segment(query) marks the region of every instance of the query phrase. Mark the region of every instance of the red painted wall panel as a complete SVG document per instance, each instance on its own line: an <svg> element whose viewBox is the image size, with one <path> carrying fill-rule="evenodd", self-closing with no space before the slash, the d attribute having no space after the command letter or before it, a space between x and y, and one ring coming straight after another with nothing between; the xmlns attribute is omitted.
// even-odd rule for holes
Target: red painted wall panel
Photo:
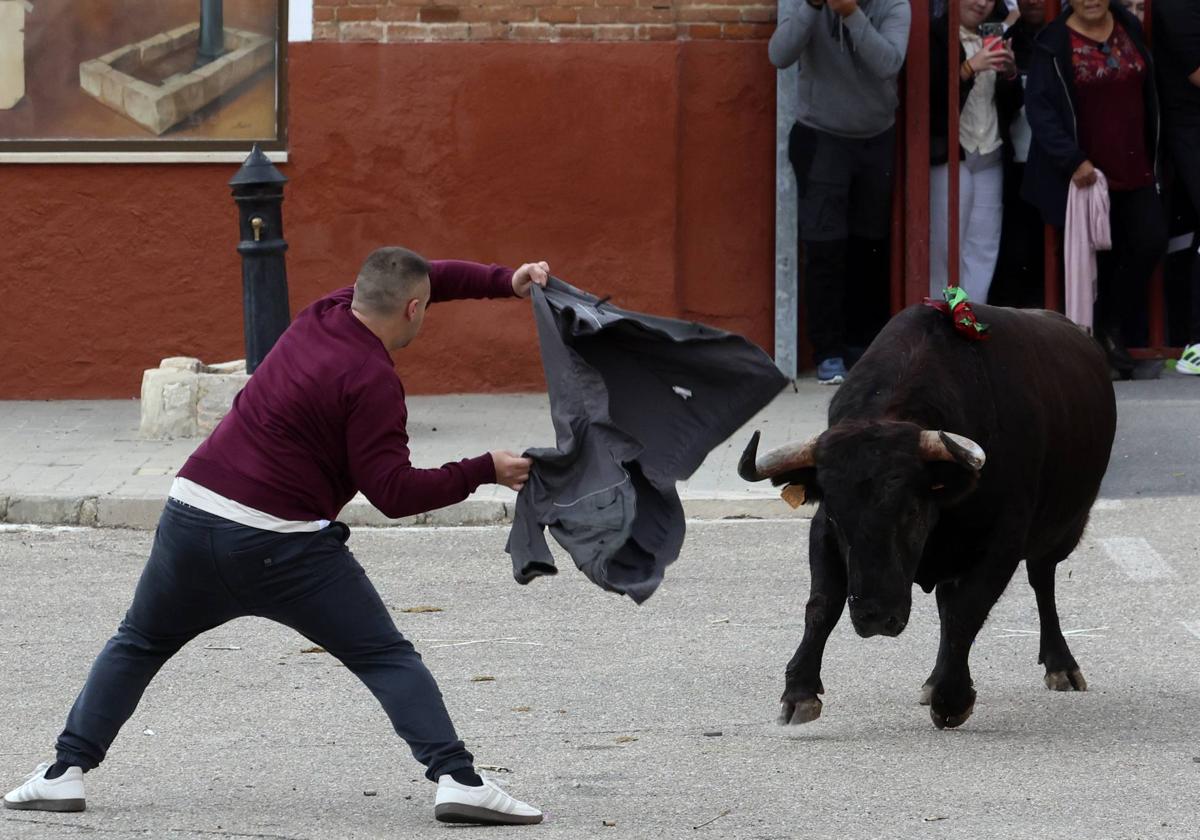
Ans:
<svg viewBox="0 0 1200 840"><path fill-rule="evenodd" d="M772 343L774 74L757 42L671 42L660 44L551 44L291 45L291 141L285 221L293 312L331 288L351 283L360 261L376 245L405 244L427 255L507 262L546 257L560 275L631 308L704 320L746 333L765 347ZM43 166L0 166L0 360L0 398L124 397L137 395L142 370L171 355L194 355L213 362L242 356L240 285L235 212L226 184L235 165ZM531 319L521 302L469 302L434 307L420 340L398 355L398 368L412 393L539 389L543 383Z"/></svg>

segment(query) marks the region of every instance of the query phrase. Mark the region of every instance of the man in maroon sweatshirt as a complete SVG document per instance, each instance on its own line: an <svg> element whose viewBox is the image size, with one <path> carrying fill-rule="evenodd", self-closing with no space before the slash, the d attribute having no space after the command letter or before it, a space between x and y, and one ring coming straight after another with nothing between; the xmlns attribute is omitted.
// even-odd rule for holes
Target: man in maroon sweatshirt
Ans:
<svg viewBox="0 0 1200 840"><path fill-rule="evenodd" d="M404 391L390 355L416 339L429 303L464 298L528 297L531 284L546 284L548 265L529 263L516 270L457 261L428 261L404 248L390 247L371 253L353 285L321 298L298 315L234 401L231 411L179 471L161 518L148 561L124 621L97 658L56 744L57 756L4 798L5 808L78 812L85 807L83 773L97 767L158 669L192 638L239 616L262 616L293 628L335 656L372 691L430 779L438 783L434 816L444 822L537 823L542 814L476 774L472 757L456 734L436 683L412 645L400 634L370 580L345 545L350 530L334 518L359 490L390 518L411 515L462 501L482 484L495 483L519 490L529 476L530 460L501 450L428 469L413 468L409 458Z"/></svg>

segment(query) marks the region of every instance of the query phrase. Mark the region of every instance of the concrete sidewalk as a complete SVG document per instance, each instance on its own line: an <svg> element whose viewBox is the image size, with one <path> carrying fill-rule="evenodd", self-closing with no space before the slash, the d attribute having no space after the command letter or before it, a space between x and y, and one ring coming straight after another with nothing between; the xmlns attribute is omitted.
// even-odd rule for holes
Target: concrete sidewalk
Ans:
<svg viewBox="0 0 1200 840"><path fill-rule="evenodd" d="M154 528L171 480L200 440L148 441L138 439L139 405L136 400L109 401L0 402L0 522L113 527ZM1119 419L1117 439L1102 495L1111 498L1200 494L1200 448L1195 445L1194 417L1200 416L1200 378L1167 373L1158 381L1116 383ZM805 379L780 394L775 401L712 453L691 479L678 485L687 515L696 519L801 517L812 515L812 506L792 511L768 483L749 485L736 475L737 460L753 429L762 429L764 448L813 435L825 429L828 404L836 390ZM412 457L416 466L429 467L501 447L516 451L555 444L546 394L462 395L413 397L408 400ZM340 517L351 525L421 524L462 525L509 522L516 493L490 484L459 505L402 520L388 520L360 496L349 504Z"/></svg>
<svg viewBox="0 0 1200 840"><path fill-rule="evenodd" d="M201 440L146 441L138 439L139 407L138 400L104 401L0 402L0 522L154 528L173 477ZM414 465L426 468L500 447L514 451L555 445L546 394L464 395L412 397L408 398L410 443ZM752 429L763 429L765 447L818 433L825 427L826 408L835 390L810 381L786 390L741 431L713 452L690 480L678 485L688 516L696 518L795 516L769 484L749 485L736 475L737 459ZM516 493L491 484L458 505L401 520L389 520L359 495L344 510L340 518L351 525L422 524L451 525L509 522Z"/></svg>

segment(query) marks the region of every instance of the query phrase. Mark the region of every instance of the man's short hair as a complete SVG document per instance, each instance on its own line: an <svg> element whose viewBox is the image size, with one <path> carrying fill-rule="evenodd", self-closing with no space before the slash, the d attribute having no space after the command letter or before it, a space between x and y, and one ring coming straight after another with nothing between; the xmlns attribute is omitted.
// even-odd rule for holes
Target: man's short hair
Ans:
<svg viewBox="0 0 1200 840"><path fill-rule="evenodd" d="M356 279L352 308L359 312L389 316L400 310L411 300L420 296L421 286L428 278L430 270L428 262L421 255L402 247L392 246L377 249L370 254L362 266Z"/></svg>

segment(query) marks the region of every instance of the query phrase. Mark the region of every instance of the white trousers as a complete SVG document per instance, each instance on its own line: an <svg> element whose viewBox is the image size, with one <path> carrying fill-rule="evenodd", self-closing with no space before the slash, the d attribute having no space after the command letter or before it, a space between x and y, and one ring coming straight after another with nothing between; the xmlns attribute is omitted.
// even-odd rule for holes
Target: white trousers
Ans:
<svg viewBox="0 0 1200 840"><path fill-rule="evenodd" d="M1003 211L1003 167L999 152L984 156L971 155L959 164L959 242L960 266L959 285L964 288L972 302L986 303L999 253ZM930 297L942 300L942 290L948 285L948 209L949 165L938 165L931 168L930 187Z"/></svg>

